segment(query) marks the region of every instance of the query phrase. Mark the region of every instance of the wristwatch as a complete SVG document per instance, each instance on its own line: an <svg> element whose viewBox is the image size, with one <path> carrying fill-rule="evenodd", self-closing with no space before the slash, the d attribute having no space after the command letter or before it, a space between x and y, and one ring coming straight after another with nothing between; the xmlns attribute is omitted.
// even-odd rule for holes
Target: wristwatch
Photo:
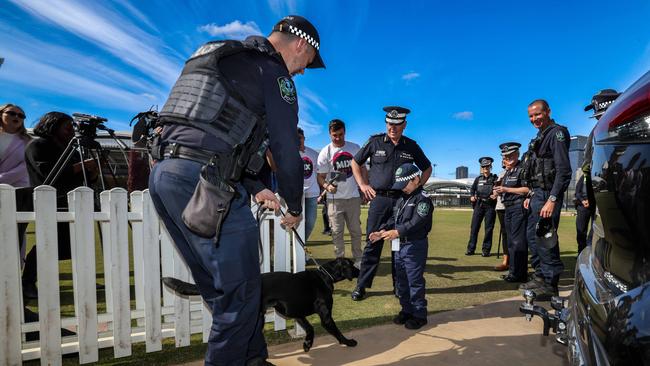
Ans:
<svg viewBox="0 0 650 366"><path fill-rule="evenodd" d="M292 216L297 217L301 215L301 212L297 211L289 210L286 212Z"/></svg>
<svg viewBox="0 0 650 366"><path fill-rule="evenodd" d="M551 195L550 194L549 199L551 202L556 202L557 198L555 195Z"/></svg>

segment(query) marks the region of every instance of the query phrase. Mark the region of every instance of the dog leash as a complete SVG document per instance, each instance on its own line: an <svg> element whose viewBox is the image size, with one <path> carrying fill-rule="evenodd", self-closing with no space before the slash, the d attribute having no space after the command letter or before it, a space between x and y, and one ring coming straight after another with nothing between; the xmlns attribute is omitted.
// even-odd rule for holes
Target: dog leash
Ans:
<svg viewBox="0 0 650 366"><path fill-rule="evenodd" d="M298 232L293 226L291 230L298 240L298 244L301 246L303 251L308 255L310 260L316 265L316 269L324 273L334 282L334 277L324 268L318 262L307 246ZM266 208L261 205L259 205L256 216L258 227L261 220L261 214ZM265 252L261 250L262 248L262 237L258 233L258 242L260 246L260 252L263 253ZM284 210L280 206L280 215L285 216Z"/></svg>

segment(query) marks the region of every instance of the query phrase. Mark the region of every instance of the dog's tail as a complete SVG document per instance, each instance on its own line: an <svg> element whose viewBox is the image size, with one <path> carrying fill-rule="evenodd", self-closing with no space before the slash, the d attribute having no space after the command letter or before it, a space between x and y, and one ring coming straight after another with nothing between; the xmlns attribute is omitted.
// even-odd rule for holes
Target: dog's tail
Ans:
<svg viewBox="0 0 650 366"><path fill-rule="evenodd" d="M200 295L200 293L197 286L193 284L186 282L180 280L172 277L163 277L162 282L165 286L178 294L182 296L196 296Z"/></svg>

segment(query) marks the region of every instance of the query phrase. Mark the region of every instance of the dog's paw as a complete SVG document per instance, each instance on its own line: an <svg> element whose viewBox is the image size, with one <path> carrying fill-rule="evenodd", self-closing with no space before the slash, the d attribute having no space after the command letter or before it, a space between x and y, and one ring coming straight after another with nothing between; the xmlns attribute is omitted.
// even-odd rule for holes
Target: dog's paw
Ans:
<svg viewBox="0 0 650 366"><path fill-rule="evenodd" d="M352 339L346 339L348 340L344 341L344 344L349 347L354 347L358 344L356 340Z"/></svg>
<svg viewBox="0 0 650 366"><path fill-rule="evenodd" d="M305 340L303 343L303 348L304 352L308 352L311 348L313 344L313 339L309 340Z"/></svg>

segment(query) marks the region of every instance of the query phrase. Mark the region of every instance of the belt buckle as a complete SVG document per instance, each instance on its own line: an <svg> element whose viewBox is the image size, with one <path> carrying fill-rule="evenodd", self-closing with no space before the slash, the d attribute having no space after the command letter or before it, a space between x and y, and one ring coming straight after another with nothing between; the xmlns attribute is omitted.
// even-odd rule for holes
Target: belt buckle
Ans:
<svg viewBox="0 0 650 366"><path fill-rule="evenodd" d="M171 146L170 156L172 157L176 157L178 154L179 148L180 150L180 145L176 143L173 143L169 146Z"/></svg>

